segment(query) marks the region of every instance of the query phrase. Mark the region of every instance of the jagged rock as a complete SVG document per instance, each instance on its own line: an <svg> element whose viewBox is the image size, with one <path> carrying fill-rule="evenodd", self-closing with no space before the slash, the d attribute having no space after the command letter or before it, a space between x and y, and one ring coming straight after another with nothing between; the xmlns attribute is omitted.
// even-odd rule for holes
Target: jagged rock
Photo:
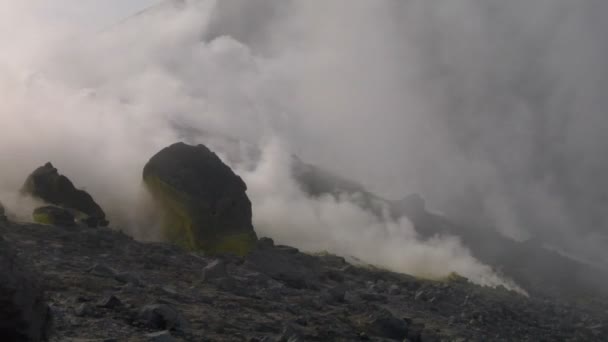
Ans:
<svg viewBox="0 0 608 342"><path fill-rule="evenodd" d="M42 287L36 278L17 257L4 239L0 237L0 335L3 341L42 341L46 339L50 323L50 310L46 304Z"/></svg>
<svg viewBox="0 0 608 342"><path fill-rule="evenodd" d="M170 306L165 304L155 304L151 305L148 305L142 308L139 313L139 317L147 327L154 329L181 330L188 328L188 324L184 317L176 310Z"/></svg>
<svg viewBox="0 0 608 342"><path fill-rule="evenodd" d="M274 247L274 243L273 239L267 237L263 237L258 240L256 247L262 249L270 248Z"/></svg>
<svg viewBox="0 0 608 342"><path fill-rule="evenodd" d="M33 215L34 222L41 224L51 225L58 226L72 226L76 225L74 216L67 210L59 207L51 206L44 206L46 207L41 207L34 210Z"/></svg>
<svg viewBox="0 0 608 342"><path fill-rule="evenodd" d="M167 239L190 249L201 250L211 253L222 253L227 252L245 256L254 246L257 240L251 221L252 217L251 203L245 192L246 186L242 179L220 160L218 156L203 145L193 146L177 143L162 150L150 159L143 170L143 178L147 187L164 213L164 234Z"/></svg>
<svg viewBox="0 0 608 342"><path fill-rule="evenodd" d="M67 209L72 209L82 214L81 218L88 226L107 226L109 222L106 219L106 215L102 209L86 191L76 189L72 182L64 175L60 175L58 171L50 162L35 170L27 179L22 189L22 193L38 198L47 203Z"/></svg>

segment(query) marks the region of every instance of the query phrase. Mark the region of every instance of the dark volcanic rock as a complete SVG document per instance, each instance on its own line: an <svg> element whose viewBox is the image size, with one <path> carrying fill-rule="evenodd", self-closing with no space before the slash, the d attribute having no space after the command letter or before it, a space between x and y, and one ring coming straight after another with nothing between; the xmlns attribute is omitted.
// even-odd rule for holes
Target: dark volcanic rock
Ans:
<svg viewBox="0 0 608 342"><path fill-rule="evenodd" d="M46 206L35 209L33 213L33 218L36 223L51 225L64 226L75 226L75 219L71 212L65 209L59 207L51 206Z"/></svg>
<svg viewBox="0 0 608 342"><path fill-rule="evenodd" d="M27 179L22 189L22 193L38 198L50 204L68 209L73 209L85 215L83 219L89 226L108 226L105 213L101 208L86 191L76 189L72 182L64 175L60 175L58 171L50 162L42 166L35 170Z"/></svg>
<svg viewBox="0 0 608 342"><path fill-rule="evenodd" d="M329 255L310 255L285 246L273 246L266 240L244 259L228 255L207 256L201 253L190 252L166 243L140 243L119 232L105 228L95 229L14 224L0 224L0 233L22 259L33 260L44 281L48 303L52 306L54 326L50 341L115 341L138 342L150 340L205 341L356 341L362 339L373 341L572 341L604 341L608 333L608 302L602 296L586 302L569 301L551 297L526 297L504 289L483 288L454 277L439 281L423 280L374 268L350 265L344 259ZM227 277L219 266L218 278L208 281L202 271L206 266L223 264L227 267ZM126 272L139 279L140 285L136 287L119 275ZM19 281L17 291L23 291L31 281ZM426 300L415 300L417 291L423 291ZM155 334L161 330L171 330L167 333ZM391 291L396 285L400 291ZM0 311L8 307L2 304Z"/></svg>
<svg viewBox="0 0 608 342"><path fill-rule="evenodd" d="M0 205L0 223L7 223L8 219L6 215L6 212L4 207L1 202Z"/></svg>
<svg viewBox="0 0 608 342"><path fill-rule="evenodd" d="M49 308L46 304L42 288L34 274L27 271L25 266L18 259L4 239L0 238L0 336L3 341L45 341L50 322Z"/></svg>
<svg viewBox="0 0 608 342"><path fill-rule="evenodd" d="M148 341L153 342L171 342L178 341L171 335L170 331L161 331L159 332L151 333L146 335Z"/></svg>
<svg viewBox="0 0 608 342"><path fill-rule="evenodd" d="M113 294L102 299L98 304L99 307L110 309L114 309L122 305L122 301L115 296Z"/></svg>
<svg viewBox="0 0 608 342"><path fill-rule="evenodd" d="M369 335L393 339L401 341L408 335L408 326L406 322L393 316L393 314L385 310L380 310L380 311L373 313L365 324L366 333Z"/></svg>
<svg viewBox="0 0 608 342"><path fill-rule="evenodd" d="M162 150L150 159L143 170L143 177L146 185L165 214L164 231L166 238L187 248L214 253L228 252L243 255L253 248L257 239L251 222L252 214L251 203L245 192L246 186L242 179L220 160L218 156L203 145L193 146L177 143Z"/></svg>
<svg viewBox="0 0 608 342"><path fill-rule="evenodd" d="M226 264L221 260L214 260L208 265L203 269L203 275L202 273L203 280L207 281L211 281L216 279L223 278L227 277L228 275L226 268Z"/></svg>
<svg viewBox="0 0 608 342"><path fill-rule="evenodd" d="M315 262L313 257L305 254L299 253L297 249L286 248L283 246L278 246L274 248L257 249L251 252L247 257L246 262L251 268L285 284L290 287L298 289L309 288L313 287L317 280L316 278L319 274L318 266Z"/></svg>
<svg viewBox="0 0 608 342"><path fill-rule="evenodd" d="M156 329L179 330L187 328L188 324L184 317L176 310L169 305L161 304L156 304L152 305L148 305L142 308L139 314L140 319L149 327Z"/></svg>

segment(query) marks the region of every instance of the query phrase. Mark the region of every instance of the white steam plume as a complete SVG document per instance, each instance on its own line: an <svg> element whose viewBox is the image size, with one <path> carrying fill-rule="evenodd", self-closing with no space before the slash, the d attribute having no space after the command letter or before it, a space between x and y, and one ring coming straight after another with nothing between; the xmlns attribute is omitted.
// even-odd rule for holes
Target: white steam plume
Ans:
<svg viewBox="0 0 608 342"><path fill-rule="evenodd" d="M109 212L114 222L131 227L138 221L133 204L141 202L140 173L149 156L183 136L179 126L226 134L264 147L269 139L283 143L283 150L265 150L266 162L253 171L242 170L254 202L255 223L264 233L309 249L323 249L366 258L385 267L427 275L459 271L479 283L496 285L500 281L487 267L476 261L455 241L443 239L420 243L408 223L374 219L343 200L321 199L315 202L299 193L276 156L291 153L357 180L384 197L399 198L417 190L442 211L468 217L485 213L505 234L518 238L539 235L546 241L606 262L602 241L579 237L599 234L596 227L608 222L603 215L601 190L606 161L601 155L604 129L608 124L603 113L607 46L600 19L593 16L607 6L597 1L524 1L474 0L402 1L332 0L321 3L301 0L194 0L168 2L96 34L58 19L36 1L0 3L0 38L7 46L0 55L0 150L2 199L7 202L33 168L49 160L78 185L86 187ZM478 202L478 207L463 208L458 204Z"/></svg>

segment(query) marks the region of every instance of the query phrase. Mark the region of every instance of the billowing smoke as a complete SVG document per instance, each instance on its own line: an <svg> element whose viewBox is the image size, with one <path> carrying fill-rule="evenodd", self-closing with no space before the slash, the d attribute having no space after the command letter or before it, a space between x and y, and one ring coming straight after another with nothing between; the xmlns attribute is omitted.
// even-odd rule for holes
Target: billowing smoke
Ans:
<svg viewBox="0 0 608 342"><path fill-rule="evenodd" d="M347 198L308 198L289 177L289 154L358 181L383 197L397 199L419 191L433 208L455 218L520 239L537 237L554 247L600 263L606 262L601 233L607 222L604 174L608 164L603 151L608 118L605 114L608 44L601 15L608 7L603 1L531 0L407 0L332 0L321 3L301 0L187 0L166 2L95 32L83 29L83 24L63 22L45 6L32 2L0 4L0 37L6 46L0 57L0 148L2 201L18 204L11 199L29 171L49 160L78 185L86 187L104 206L117 224L143 235L137 208L142 201L141 171L147 159L162 147L201 131L232 137L263 148L262 161L253 169L233 164L249 185L258 232L312 251L323 250L353 256L387 268L435 277L456 271L479 283L494 285L503 282L488 267L475 260L457 240L443 237L421 243L408 220L382 219L361 211Z"/></svg>

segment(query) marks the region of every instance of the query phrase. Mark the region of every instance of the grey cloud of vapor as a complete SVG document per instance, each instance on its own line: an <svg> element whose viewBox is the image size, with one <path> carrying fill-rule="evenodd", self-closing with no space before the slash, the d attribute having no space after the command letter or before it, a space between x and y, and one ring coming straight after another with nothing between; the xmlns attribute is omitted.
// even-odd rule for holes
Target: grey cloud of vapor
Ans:
<svg viewBox="0 0 608 342"><path fill-rule="evenodd" d="M482 0L394 1L334 0L325 2L264 0L170 1L97 34L80 32L76 26L58 24L35 4L1 5L0 24L12 30L0 30L0 37L10 45L0 57L0 118L3 124L0 146L2 201L13 203L14 192L33 167L50 160L77 184L86 187L110 213L114 221L144 235L134 203L142 202L140 172L148 158L161 148L183 137L182 126L226 135L264 147L263 160L255 170L237 168L250 187L256 230L310 250L325 250L351 255L390 269L437 277L454 270L481 284L495 285L505 281L473 258L457 240L445 237L421 243L409 222L375 218L353 206L347 198L313 200L300 193L288 174L284 156L291 153L358 181L384 197L398 199L414 191L424 195L432 207L447 214L485 226L495 225L507 235L519 239L535 236L572 253L605 262L600 236L607 220L603 213L606 161L602 136L608 121L604 113L607 43L600 14L607 7L600 1L514 1Z"/></svg>

